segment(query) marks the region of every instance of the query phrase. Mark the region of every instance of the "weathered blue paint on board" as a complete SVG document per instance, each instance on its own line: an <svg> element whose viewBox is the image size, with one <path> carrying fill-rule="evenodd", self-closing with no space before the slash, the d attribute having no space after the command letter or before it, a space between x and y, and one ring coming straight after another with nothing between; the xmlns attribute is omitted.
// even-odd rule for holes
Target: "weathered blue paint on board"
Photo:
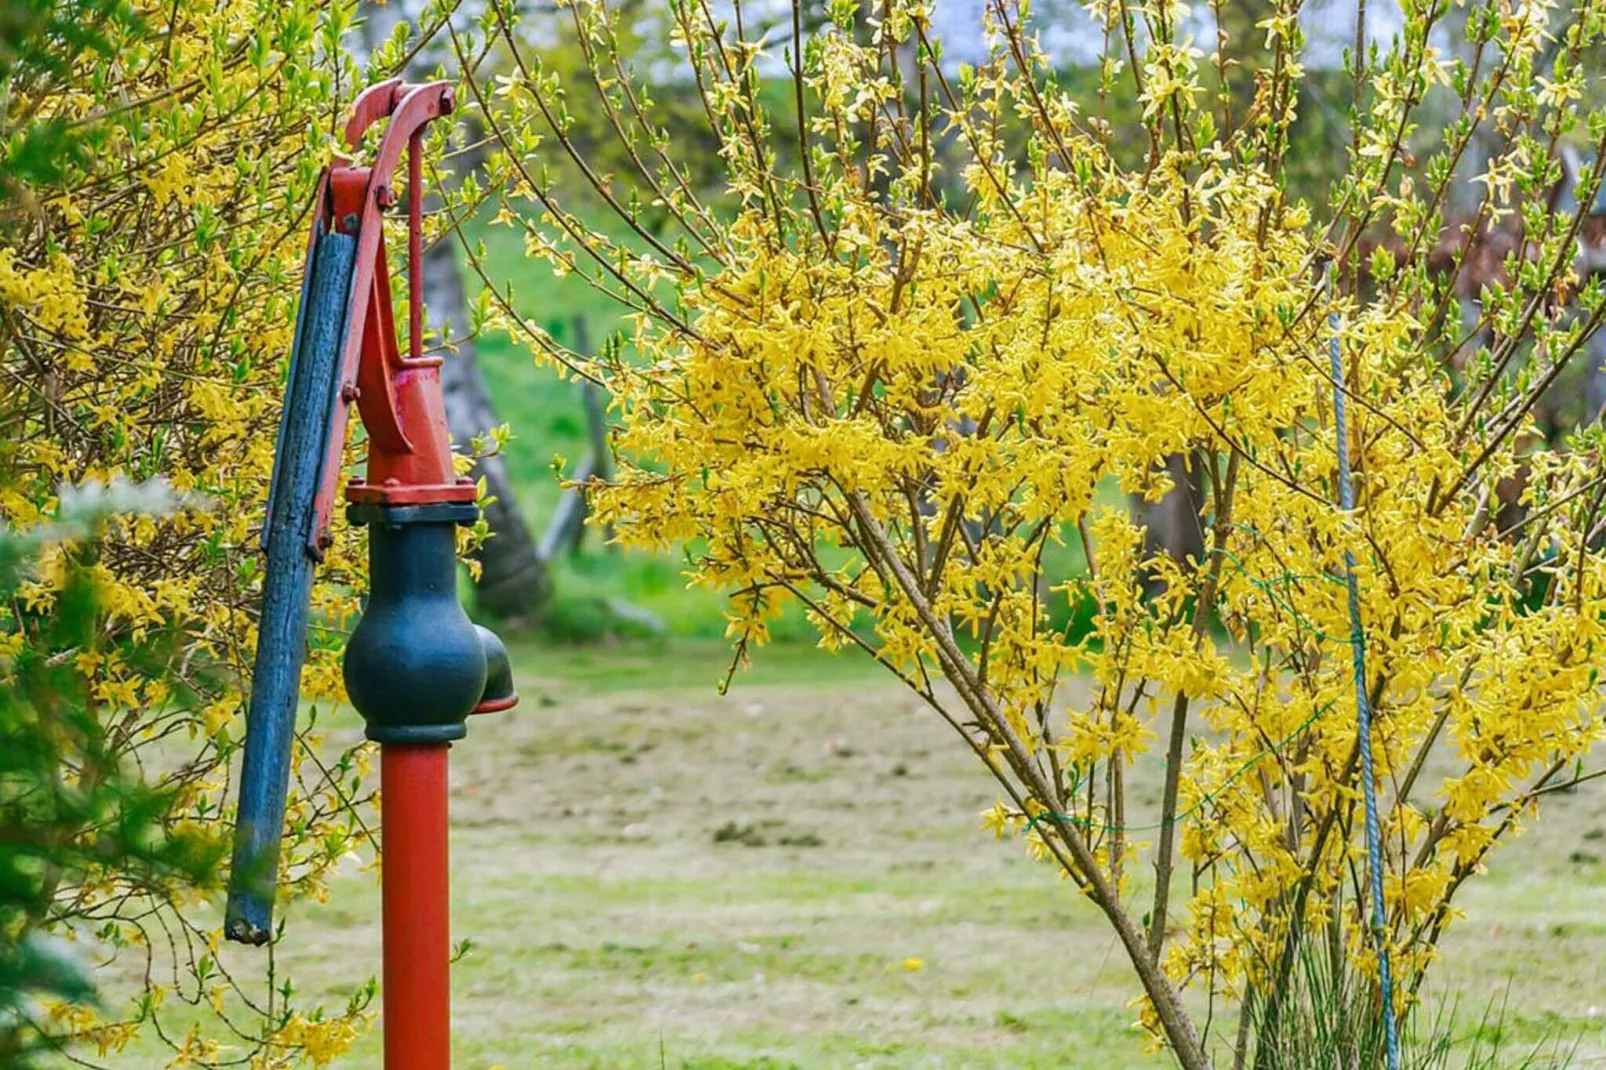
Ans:
<svg viewBox="0 0 1606 1070"><path fill-rule="evenodd" d="M355 238L328 233L317 238L297 325L264 539L267 553L258 641L249 707L225 928L228 938L256 945L271 939L274 898L302 666L305 658L310 592L316 563L308 549L340 358L345 339L345 319L356 251Z"/></svg>

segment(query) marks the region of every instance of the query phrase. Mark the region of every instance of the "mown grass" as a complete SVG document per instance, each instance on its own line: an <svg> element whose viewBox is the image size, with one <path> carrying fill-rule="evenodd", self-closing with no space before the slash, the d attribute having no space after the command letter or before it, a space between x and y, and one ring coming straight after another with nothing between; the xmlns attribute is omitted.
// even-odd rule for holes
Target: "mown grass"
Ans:
<svg viewBox="0 0 1606 1070"><path fill-rule="evenodd" d="M473 945L453 973L457 1070L648 1070L908 1068L1106 1070L1169 1065L1133 1032L1130 973L1097 913L1050 870L979 830L977 813L994 799L989 781L936 718L860 659L793 647L767 648L724 698L714 691L727 663L722 644L678 640L578 649L524 640L513 645L522 704L511 714L478 719L452 758L454 936ZM1547 814L1467 889L1430 1001L1457 1004L1457 1052L1498 1038L1515 1066L1537 1045L1559 1041L1579 1068L1606 1063L1606 795L1591 786L1548 800ZM379 968L377 891L355 868L335 884L330 902L293 907L277 963L307 997L339 1004ZM338 1067L378 1067L378 1036L368 1036ZM154 1070L166 1063L148 1048L111 1062L121 1070ZM224 962L234 970L260 969L262 952L228 947ZM1218 1013L1211 1035L1228 1039L1234 1022ZM349 717L334 731L336 745L358 734ZM1130 895L1144 896L1146 874L1137 874Z"/></svg>

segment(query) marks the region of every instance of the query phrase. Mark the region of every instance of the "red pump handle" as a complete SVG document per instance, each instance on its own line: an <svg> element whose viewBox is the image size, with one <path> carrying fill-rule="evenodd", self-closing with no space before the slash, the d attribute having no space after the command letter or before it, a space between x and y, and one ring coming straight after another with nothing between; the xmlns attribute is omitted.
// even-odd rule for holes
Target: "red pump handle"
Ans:
<svg viewBox="0 0 1606 1070"><path fill-rule="evenodd" d="M365 90L356 100L345 130L346 142L354 151L373 124L389 119L371 166L363 169L340 157L328 168L321 224L327 230L355 236L358 245L347 313L345 346L339 365L339 388L332 411L309 549L319 557L330 542L329 528L350 410L354 403L369 437L367 480L353 479L346 490L347 500L378 505L413 505L476 500L474 483L454 476L450 438L439 381L440 358L422 356L421 231L423 129L432 121L454 111L456 94L446 81L413 86L394 78ZM408 249L409 351L405 359L398 351L381 215L397 201L391 182L405 147L408 157Z"/></svg>

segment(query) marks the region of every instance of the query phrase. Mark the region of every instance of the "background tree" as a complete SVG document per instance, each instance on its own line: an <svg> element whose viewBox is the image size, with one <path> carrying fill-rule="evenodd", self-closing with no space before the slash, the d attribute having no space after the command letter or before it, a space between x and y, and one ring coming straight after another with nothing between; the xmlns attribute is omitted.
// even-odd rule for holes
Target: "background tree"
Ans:
<svg viewBox="0 0 1606 1070"><path fill-rule="evenodd" d="M439 333L436 344L449 352L442 368L442 385L451 432L457 447L474 457L471 475L484 483L484 523L474 553L478 568L474 579L478 609L511 620L534 618L550 593L550 580L520 506L496 439L506 433L479 367L455 234L443 228L423 250L423 296L429 323ZM363 4L363 37L369 54L367 67L374 76L397 74L416 82L451 76L442 61L445 50L440 25L445 18L468 19L480 5L460 3L441 5L397 1ZM434 180L458 183L482 170L484 141L477 130L444 128L430 143Z"/></svg>

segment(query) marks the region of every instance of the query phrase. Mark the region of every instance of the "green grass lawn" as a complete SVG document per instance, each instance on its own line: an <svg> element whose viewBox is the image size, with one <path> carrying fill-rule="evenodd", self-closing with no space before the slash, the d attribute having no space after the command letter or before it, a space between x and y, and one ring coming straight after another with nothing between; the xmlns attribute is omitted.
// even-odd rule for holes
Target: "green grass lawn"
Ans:
<svg viewBox="0 0 1606 1070"><path fill-rule="evenodd" d="M544 531L562 492L554 462L565 461L564 472L571 474L589 450L579 384L536 362L528 349L505 334L492 332L478 340L478 361L501 419L513 433L504 454L520 507L535 533ZM656 615L671 636L716 639L725 631L724 599L716 593L687 590L684 562L674 557L619 550L601 551L599 532L588 532L584 551L553 561L555 598L544 614L547 632L561 638L589 640L611 623L597 609L606 598L620 598ZM474 225L470 239L483 243L485 272L495 281L509 284L522 315L545 328L566 345L594 350L621 328L620 308L578 276L555 277L543 262L524 257L521 235L508 228ZM801 614L794 614L781 625L779 636L798 638L805 632ZM471 293L483 284L471 272L465 278Z"/></svg>
<svg viewBox="0 0 1606 1070"><path fill-rule="evenodd" d="M475 945L453 974L457 1070L649 1070L913 1068L1103 1070L1169 1065L1131 1030L1133 981L1099 916L1050 870L980 830L976 814L995 797L988 780L937 719L861 659L788 646L765 651L725 698L714 692L727 660L719 643L667 642L586 649L514 644L521 704L512 714L480 718L452 756L454 935ZM1469 1031L1492 1002L1505 1001L1504 1034L1514 1054L1550 1037L1577 1045L1576 1067L1606 1062L1606 795L1596 783L1550 801L1544 818L1501 854L1462 900L1468 917L1451 932L1433 1000L1456 1002ZM277 961L304 993L337 1004L379 968L377 892L371 877L354 872L336 882L330 902L292 907ZM378 1067L378 1035L370 1035L339 1066ZM259 969L262 952L229 947L231 969ZM132 1054L115 1066L155 1070L164 1060ZM349 721L334 734L349 741L358 731ZM1231 1034L1219 1015L1212 1035Z"/></svg>

